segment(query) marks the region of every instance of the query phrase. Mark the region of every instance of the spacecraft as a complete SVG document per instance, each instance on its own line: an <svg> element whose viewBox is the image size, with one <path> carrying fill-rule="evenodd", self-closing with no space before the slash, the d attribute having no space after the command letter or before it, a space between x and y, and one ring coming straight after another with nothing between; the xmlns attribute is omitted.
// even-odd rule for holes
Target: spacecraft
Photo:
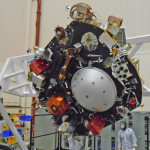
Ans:
<svg viewBox="0 0 150 150"><path fill-rule="evenodd" d="M122 30L121 26L124 19L113 16L109 16L107 25L103 24L95 15L91 7L84 3L78 3L70 8L70 17L74 20L65 28L60 26L56 26L54 38L49 42L45 48L34 47L35 53L35 59L29 64L30 70L28 74L28 80L32 82L35 89L38 95L39 104L47 108L47 110L53 115L53 123L62 133L77 135L88 135L92 133L94 136L99 135L103 128L121 119L126 115L130 115L130 111L140 106L142 97L142 88L141 79L139 76L135 65L128 56L128 52L131 48L130 44L123 41L118 36Z"/></svg>

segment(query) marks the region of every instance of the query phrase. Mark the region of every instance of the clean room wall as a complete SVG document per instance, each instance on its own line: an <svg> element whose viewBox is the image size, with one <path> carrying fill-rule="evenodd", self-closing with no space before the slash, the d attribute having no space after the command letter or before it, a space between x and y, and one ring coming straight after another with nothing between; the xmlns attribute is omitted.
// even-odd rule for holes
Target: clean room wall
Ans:
<svg viewBox="0 0 150 150"><path fill-rule="evenodd" d="M37 1L27 0L0 0L0 71L1 71L6 60L9 57L26 54L26 52L28 48L32 48L35 42L35 25L36 19ZM31 98L24 98L17 96L5 93L3 93L2 96L4 99L4 105L20 105L21 103L22 107L28 106L26 107L31 107ZM19 109L18 108L14 109L11 108L7 109L7 112L12 113L19 113ZM31 109L22 109L22 113L25 113L29 115L31 114Z"/></svg>
<svg viewBox="0 0 150 150"><path fill-rule="evenodd" d="M3 61L8 57L19 55L22 55L26 53L26 51L29 47L29 41L33 40L32 39L32 36L31 32L35 35L34 31L33 31L30 32L30 26L32 22L31 22L33 18L31 20L31 5L32 1L30 0L12 0L14 1L8 0L1 0L0 3L0 53L1 51L0 60Z"/></svg>
<svg viewBox="0 0 150 150"><path fill-rule="evenodd" d="M22 55L26 54L27 50L28 49L33 47L35 43L36 16L37 6L37 1L35 0L0 0L0 70L1 70L4 64L4 63L8 57Z"/></svg>

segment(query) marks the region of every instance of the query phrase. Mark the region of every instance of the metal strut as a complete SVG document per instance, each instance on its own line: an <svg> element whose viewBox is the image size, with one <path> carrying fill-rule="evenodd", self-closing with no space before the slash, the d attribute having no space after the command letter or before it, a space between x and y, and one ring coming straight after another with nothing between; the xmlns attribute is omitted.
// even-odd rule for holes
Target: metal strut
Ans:
<svg viewBox="0 0 150 150"><path fill-rule="evenodd" d="M0 112L7 124L16 138L19 144L22 149L23 150L28 150L27 145L22 139L22 138L18 132L12 121L8 115L1 101L1 96L0 98Z"/></svg>

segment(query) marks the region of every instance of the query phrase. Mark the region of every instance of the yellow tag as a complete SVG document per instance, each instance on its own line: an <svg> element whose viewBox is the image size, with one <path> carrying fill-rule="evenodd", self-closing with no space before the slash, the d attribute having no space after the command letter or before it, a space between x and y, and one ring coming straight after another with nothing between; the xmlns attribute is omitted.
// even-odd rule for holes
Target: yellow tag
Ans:
<svg viewBox="0 0 150 150"><path fill-rule="evenodd" d="M29 70L28 75L28 79L27 80L31 82L32 80L33 72L30 72Z"/></svg>
<svg viewBox="0 0 150 150"><path fill-rule="evenodd" d="M9 130L9 129L8 125L4 125L5 130Z"/></svg>
<svg viewBox="0 0 150 150"><path fill-rule="evenodd" d="M65 77L61 74L59 76L59 78L63 79L61 78Z"/></svg>
<svg viewBox="0 0 150 150"><path fill-rule="evenodd" d="M65 127L67 125L65 121L64 124Z"/></svg>
<svg viewBox="0 0 150 150"><path fill-rule="evenodd" d="M16 143L16 139L13 135L12 137L8 137L8 144L15 144Z"/></svg>

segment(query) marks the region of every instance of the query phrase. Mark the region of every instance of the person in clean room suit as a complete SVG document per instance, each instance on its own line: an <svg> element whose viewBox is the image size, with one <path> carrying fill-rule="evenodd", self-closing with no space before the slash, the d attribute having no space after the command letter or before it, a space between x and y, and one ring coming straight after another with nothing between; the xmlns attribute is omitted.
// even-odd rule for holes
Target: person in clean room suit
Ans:
<svg viewBox="0 0 150 150"><path fill-rule="evenodd" d="M137 139L134 132L131 128L127 128L127 123L126 121L122 121L121 123L120 121L120 126L121 130L119 130L118 135L118 149L121 150L136 150L137 144Z"/></svg>

